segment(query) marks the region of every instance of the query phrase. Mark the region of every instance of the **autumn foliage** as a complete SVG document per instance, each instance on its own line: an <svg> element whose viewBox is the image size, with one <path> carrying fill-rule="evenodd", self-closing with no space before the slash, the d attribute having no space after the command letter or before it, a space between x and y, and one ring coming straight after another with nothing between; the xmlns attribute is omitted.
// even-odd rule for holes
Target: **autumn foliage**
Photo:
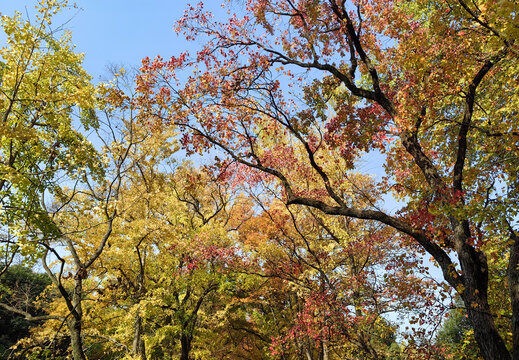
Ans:
<svg viewBox="0 0 519 360"><path fill-rule="evenodd" d="M135 80L117 71L112 82L93 87L65 37L60 43L50 36L39 43L28 35L36 32L19 17L3 18L5 32L16 35L2 53L2 110L4 114L1 163L2 226L17 229L16 237L7 239L5 248L41 261L53 284L42 307L46 312L30 337L20 342L16 353L46 355L48 334L55 334L65 353L69 341L74 358L178 359L447 359L457 357L493 359L519 359L519 238L517 234L518 192L518 37L517 4L510 0L444 1L247 0L226 2L227 16L210 14L202 3L188 7L176 24L175 31L200 45L198 52L182 52L169 59L145 58ZM96 146L70 128L72 113L79 111L85 128L93 128L99 139ZM48 43L67 69L47 69L54 52L36 56ZM46 12L58 5L49 0L41 9L42 20L50 19ZM2 307L30 319L29 312L6 305ZM70 94L66 102L52 97L61 92ZM63 80L57 88L47 86L58 76Z"/></svg>

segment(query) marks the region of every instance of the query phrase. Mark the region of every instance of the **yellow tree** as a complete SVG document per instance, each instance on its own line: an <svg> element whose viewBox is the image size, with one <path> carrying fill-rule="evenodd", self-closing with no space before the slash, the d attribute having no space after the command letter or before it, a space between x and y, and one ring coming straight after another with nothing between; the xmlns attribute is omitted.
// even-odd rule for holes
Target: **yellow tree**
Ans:
<svg viewBox="0 0 519 360"><path fill-rule="evenodd" d="M96 262L98 261L114 231L114 224L125 210L119 200L121 188L125 178L134 164L132 158L136 145L146 140L150 132L138 131L135 118L136 111L129 98L122 93L116 82L111 85L104 85L99 88L100 100L103 110L97 113L97 124L92 136L100 146L99 152L93 151L81 156L92 156L91 161L97 165L94 169L83 166L77 169L77 173L61 174L61 183L55 183L49 191L40 190L39 210L31 208L41 220L40 222L25 222L24 232L19 235L21 241L29 238L34 253L38 254L42 266L51 281L58 300L55 305L49 307L49 318L55 320L48 329L59 329L65 325L69 335L73 359L86 359L83 343L84 304L96 283L91 274ZM38 320L22 309L9 308L10 310L25 316L28 320ZM89 140L83 139L86 147L94 149Z"/></svg>
<svg viewBox="0 0 519 360"><path fill-rule="evenodd" d="M58 177L64 174L72 176L85 167L94 172L101 173L93 147L77 129L79 124L74 118L78 115L83 128L96 127L94 112L96 106L95 91L89 76L82 67L82 55L75 53L69 32L52 30L52 16L67 6L67 1L44 1L38 5L34 23L23 19L19 12L12 16L3 15L0 20L7 42L0 50L0 177L1 225L8 228L10 236L5 245L16 251L20 245L23 255L27 255L35 248L31 242L13 243L20 226L29 224L52 231L52 226L48 224L39 198L46 191L53 193Z"/></svg>
<svg viewBox="0 0 519 360"><path fill-rule="evenodd" d="M104 279L96 299L96 306L91 312L91 318L118 318L113 322L97 323L99 334L108 334L119 343L126 344L127 352L142 359L148 356L155 358L166 358L177 355L180 359L211 358L211 351L203 344L212 336L218 337L211 328L219 325L213 318L221 316L225 303L224 298L233 291L232 284L234 264L239 260L232 235L227 231L231 208L230 197L225 188L206 173L184 164L167 173L159 171L159 167L164 158L159 153L171 147L156 132L150 143L141 144L142 156L138 157L131 179L126 182L120 198L121 204L127 209L117 226L111 246L106 250L105 257L98 263L100 276Z"/></svg>

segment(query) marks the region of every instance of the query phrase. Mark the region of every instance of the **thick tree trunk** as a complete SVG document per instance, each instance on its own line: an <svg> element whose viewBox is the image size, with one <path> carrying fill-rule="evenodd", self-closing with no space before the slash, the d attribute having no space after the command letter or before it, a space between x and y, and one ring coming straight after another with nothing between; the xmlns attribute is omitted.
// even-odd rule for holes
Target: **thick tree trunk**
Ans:
<svg viewBox="0 0 519 360"><path fill-rule="evenodd" d="M193 337L182 332L181 337L181 353L180 360L190 360L190 357L189 357L191 349L192 338Z"/></svg>
<svg viewBox="0 0 519 360"><path fill-rule="evenodd" d="M513 345L513 360L519 360L519 267L519 238L514 231L510 228L511 234L512 245L508 267L508 273L509 289L512 311L512 323Z"/></svg>
<svg viewBox="0 0 519 360"><path fill-rule="evenodd" d="M486 257L484 253L477 251L471 246L466 243L466 237L460 234L461 227L457 227L458 243L457 251L464 279L464 288L461 294L462 299L466 308L468 316L474 330L474 334L482 355L487 360L510 360L511 356L503 340L496 327L491 313L487 295L488 287L488 266Z"/></svg>
<svg viewBox="0 0 519 360"><path fill-rule="evenodd" d="M132 350L133 354L137 355L141 360L146 360L144 339L143 341L142 336L142 322L141 318L139 314L137 314L135 319L134 328L134 337L132 346Z"/></svg>
<svg viewBox="0 0 519 360"><path fill-rule="evenodd" d="M482 356L487 360L510 360L511 358L509 351L507 349L503 340L499 334L491 316L488 312L489 308L485 309L478 306L477 310L468 310L468 315L473 327L476 340L480 348ZM468 307L468 303L464 304Z"/></svg>

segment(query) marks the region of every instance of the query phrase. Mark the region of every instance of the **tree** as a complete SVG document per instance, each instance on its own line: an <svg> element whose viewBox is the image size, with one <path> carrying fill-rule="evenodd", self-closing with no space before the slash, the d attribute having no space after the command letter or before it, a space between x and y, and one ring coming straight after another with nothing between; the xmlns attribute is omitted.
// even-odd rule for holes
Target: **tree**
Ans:
<svg viewBox="0 0 519 360"><path fill-rule="evenodd" d="M168 149L167 141L160 141L156 136L138 145L138 155L133 159L139 162L125 183L119 199L120 203L126 210L119 223L115 225L112 243L97 269L98 276L102 281L96 295L92 298L97 304L89 310L89 319L106 319L101 321L95 320L94 331L126 347L126 351L140 358L168 358L175 357L186 360L194 358L212 358L211 347L219 335L215 332L233 288L235 263L239 260L233 239L226 228L230 215L229 195L224 186L211 179L207 173L183 164L170 173L161 172L158 165L165 162L158 149Z"/></svg>
<svg viewBox="0 0 519 360"><path fill-rule="evenodd" d="M99 126L95 111L99 104L90 77L82 67L82 55L74 53L69 32L65 32L57 38L58 31L52 29L52 16L67 6L67 1L43 1L37 6L36 23L24 20L18 12L14 17L2 16L2 26L7 38L7 45L0 50L0 109L2 120L0 127L0 149L2 156L0 166L0 198L2 209L0 222L7 235L3 249L12 252L8 265L16 252L20 252L26 261L32 262L41 257L43 267L65 301L69 312L62 317L56 314L34 317L28 309L9 307L11 311L24 315L27 320L56 319L67 323L75 359L85 359L81 343L81 319L82 281L86 276L87 269L98 257L110 232L110 224L116 213L107 207L116 192L117 181L110 183L102 190L91 187L102 182L105 169L92 143L85 138L81 131ZM74 247L72 236L58 218L60 214L83 202L90 195L104 206L107 223L106 235L101 238L98 249L88 259L80 259ZM73 291L64 287L65 262L54 245L67 247L75 261L76 268L74 272L75 283ZM48 253L53 253L62 264L57 269L47 264ZM62 184L72 184L71 190ZM80 232L85 230L76 228Z"/></svg>
<svg viewBox="0 0 519 360"><path fill-rule="evenodd" d="M40 227L28 227L27 234L37 246L36 250L42 253L40 257L41 265L52 283L58 299L54 301L54 305L49 307L49 314L44 317L55 325L49 328L60 329L65 324L69 335L73 359L86 359L85 351L83 346L84 304L90 294L97 286L97 282L89 278L89 273L99 259L112 235L115 220L125 211L118 203L120 187L128 167L128 155L134 145L142 139L132 132L130 124L119 137L109 141L110 147L105 147L102 155L106 159L105 176L100 178L94 173L82 172L72 187L64 186L54 188L56 195L48 202L43 199L40 214L46 216L46 223L53 228L50 232ZM23 315L29 320L37 320L42 317L35 318L28 309L14 308L10 310ZM116 136L117 130L108 123L105 131L111 131L111 135ZM109 121L114 121L110 114Z"/></svg>
<svg viewBox="0 0 519 360"><path fill-rule="evenodd" d="M353 359L377 359L398 356L398 346L394 340L396 329L384 318L391 313L404 315L414 323L420 322L422 326L437 309L437 288L427 279L422 279L413 272L419 268L426 272L411 248L402 248L402 243L391 228L349 219L327 216L310 209L285 207L282 203L276 201L263 209L261 214L246 222L240 230L246 250L255 254L257 264L261 264L260 269L248 268L243 269L266 279L259 292L266 299L263 305L256 308L275 325L276 329L262 328L264 336L274 338L273 352L289 358L322 359L346 358ZM409 334L402 334L415 343L420 343L420 337L424 335L417 331L411 338ZM365 187L369 189L369 180L364 178Z"/></svg>
<svg viewBox="0 0 519 360"><path fill-rule="evenodd" d="M27 226L36 226L51 232L51 227L43 213L41 195L46 192L54 193L58 180L65 174L73 178L83 167L100 174L101 170L92 145L77 128L80 123L86 129L96 125L94 110L96 106L95 91L89 76L82 67L82 55L74 52L70 32L52 29L52 16L67 6L66 1L43 1L37 8L35 23L22 19L20 12L11 17L4 15L1 19L2 28L6 36L6 45L0 49L0 199L1 205L0 224L8 235L6 239L2 239L2 248L9 250L13 254L19 251L28 259L35 254L35 245L27 236L23 236ZM77 115L81 122L74 121Z"/></svg>
<svg viewBox="0 0 519 360"><path fill-rule="evenodd" d="M34 192L39 196L38 206L24 209L34 213L39 222L19 219L21 231L18 236L20 245L28 242L31 246L30 251L22 254L31 257L38 257L57 294L57 298L48 308L49 315L45 315L49 325L43 333L47 335L54 330L58 334L65 324L70 338L70 345L73 358L77 360L86 359L84 344L84 318L85 302L98 285L90 273L95 267L113 234L114 226L125 209L120 202L119 195L124 179L134 165L131 160L135 147L149 137L149 132L137 128L135 116L136 111L130 100L118 87L118 83L114 81L110 84L99 85L97 104L102 109L95 114L96 126L92 131L90 140L80 138L92 152L81 156L91 155L95 167L82 166L74 173L68 167L60 173L59 182L55 182L51 188L42 188ZM24 315L27 320L38 320L44 317L35 317L26 309L10 307L11 311ZM94 150L91 142L94 138L99 147L99 151Z"/></svg>
<svg viewBox="0 0 519 360"><path fill-rule="evenodd" d="M4 308L0 308L0 331L2 335L0 339L0 359L7 359L10 347L22 338L29 334L29 328L34 325L30 322L24 319L18 314L9 310L10 308L22 309L35 313L36 317L45 315L45 313L39 309L36 304L37 297L44 292L45 288L50 285L50 281L45 274L39 274L34 272L30 269L16 264L8 269L0 281L0 299L9 309Z"/></svg>
<svg viewBox="0 0 519 360"><path fill-rule="evenodd" d="M189 150L201 152L216 147L225 158L219 162L229 171L234 167L236 177L256 181L266 178L276 179L286 204L312 207L326 214L379 222L391 227L410 239L440 267L445 280L462 298L480 350L485 359L519 359L519 238L516 225L518 150L517 113L518 87L513 85L517 80L517 9L514 2L506 0L498 4L485 0L474 2L403 1L349 2L342 0L250 0L245 3L244 16L232 15L227 21L217 22L199 6L187 10L176 29L190 39L205 40L205 44L194 58L185 53L170 59L145 59L137 85L141 95L141 103L162 124L174 124L184 130L183 143ZM406 203L401 211L395 215L368 203L360 206L338 191L365 152L384 152L387 177L379 183L379 191L389 193ZM494 320L497 310L488 302L493 290L488 281L497 277L508 280L509 292L504 306L511 305L512 316L505 329L498 329ZM184 83L178 80L186 69L192 71ZM497 259L504 252L509 260Z"/></svg>

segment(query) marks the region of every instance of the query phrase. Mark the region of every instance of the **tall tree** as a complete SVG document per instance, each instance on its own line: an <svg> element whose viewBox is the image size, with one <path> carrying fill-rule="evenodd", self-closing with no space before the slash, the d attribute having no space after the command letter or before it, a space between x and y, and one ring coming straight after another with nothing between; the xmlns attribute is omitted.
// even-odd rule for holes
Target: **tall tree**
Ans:
<svg viewBox="0 0 519 360"><path fill-rule="evenodd" d="M35 23L23 19L19 13L11 17L2 15L2 27L7 39L6 45L0 50L0 111L2 119L0 126L0 199L2 208L0 224L7 233L3 248L14 253L19 252L27 260L32 262L41 257L42 265L66 302L69 312L62 317L54 314L44 316L66 322L70 333L74 359L85 359L81 343L81 318L82 282L90 265L99 255L106 239L100 241L98 249L88 259L80 259L75 250L69 233L56 218L57 214L78 205L78 198L92 196L104 205L107 224L111 222L116 212L107 208L116 191L117 179L102 190L80 191L96 182L103 182L104 168L99 156L91 142L80 131L98 126L95 110L98 105L96 93L89 76L82 67L82 55L74 52L70 33L59 28L53 29L52 16L68 6L66 1L43 1L36 7ZM56 268L47 265L46 259L50 251L65 264L55 246L59 242L69 249L75 260L75 288L70 291L63 284L64 266ZM29 320L38 320L28 310L11 307L13 311L23 315ZM62 185L67 182L73 186L71 190ZM111 232L108 225L106 236Z"/></svg>
<svg viewBox="0 0 519 360"><path fill-rule="evenodd" d="M133 166L132 158L136 145L143 142L149 136L149 132L138 130L135 117L135 107L131 104L130 97L124 94L118 86L118 82L114 81L109 85L101 85L98 90L98 105L103 108L96 115L96 126L91 133L91 139L79 138L92 152L81 156L93 156L90 160L96 166L91 168L84 165L73 172L73 168L61 170L59 183L55 181L51 188L41 188L36 193L39 197L38 206L25 209L41 221L29 221L18 219L24 231L18 234L20 244L31 243L30 251L21 254L32 257L38 257L42 266L52 283L58 299L54 303L45 317L54 321L54 329L67 328L69 337L72 355L75 360L86 359L84 344L84 311L85 301L97 285L90 273L98 262L113 233L114 225L126 208L120 204L119 196L122 184ZM27 320L38 320L28 310L10 307L11 311L24 315ZM94 150L91 140L99 144L99 151Z"/></svg>
<svg viewBox="0 0 519 360"><path fill-rule="evenodd" d="M190 39L205 40L205 45L193 58L186 53L170 59L145 59L137 86L142 95L141 102L160 121L184 128L183 144L191 151L201 151L215 146L228 158L222 162L229 171L229 162L238 163L236 176L254 181L265 177L276 178L286 204L312 207L327 214L376 221L394 228L431 256L441 269L445 280L462 298L484 359L519 359L519 239L516 222L518 189L517 182L518 157L517 104L519 92L517 83L517 5L512 1L397 1L295 0L247 0L242 15L233 15L220 23L200 6L189 8L176 29ZM384 152L387 177L379 185L380 191L391 194L406 203L397 215L367 203L359 206L339 190L364 152ZM488 301L492 291L489 279L506 278L510 289L504 306L511 305L512 315L503 332L495 325L496 310ZM187 68L191 71L185 83L177 80ZM497 261L495 254L505 253L509 260ZM309 188L303 178L316 184Z"/></svg>
<svg viewBox="0 0 519 360"><path fill-rule="evenodd" d="M123 344L139 358L169 358L174 357L186 360L194 358L211 358L211 344L218 335L215 331L226 301L232 293L235 263L239 260L232 237L226 227L230 214L229 193L205 173L186 164L180 166L171 173L160 172L157 166L162 156L142 156L134 172L134 176L126 182L120 197L121 206L125 206L126 210L120 222L115 226L112 244L98 265L99 278L103 280L95 298L96 306L90 310L90 317L111 319L97 325L99 334L110 336L119 343ZM150 144L167 149L168 145L154 137L150 143L139 144L143 154L157 153Z"/></svg>
<svg viewBox="0 0 519 360"><path fill-rule="evenodd" d="M73 177L84 167L93 172L102 173L93 147L77 129L80 124L87 129L96 125L94 110L96 106L95 91L89 76L82 67L82 55L74 52L70 33L52 25L53 15L67 6L66 1L43 1L37 8L34 22L22 18L20 12L12 16L2 15L1 25L7 41L0 51L0 207L0 224L9 236L1 240L2 247L27 256L34 252L35 244L23 236L24 226L29 225L51 230L42 208L41 195L46 192L53 193L60 178L63 174Z"/></svg>

